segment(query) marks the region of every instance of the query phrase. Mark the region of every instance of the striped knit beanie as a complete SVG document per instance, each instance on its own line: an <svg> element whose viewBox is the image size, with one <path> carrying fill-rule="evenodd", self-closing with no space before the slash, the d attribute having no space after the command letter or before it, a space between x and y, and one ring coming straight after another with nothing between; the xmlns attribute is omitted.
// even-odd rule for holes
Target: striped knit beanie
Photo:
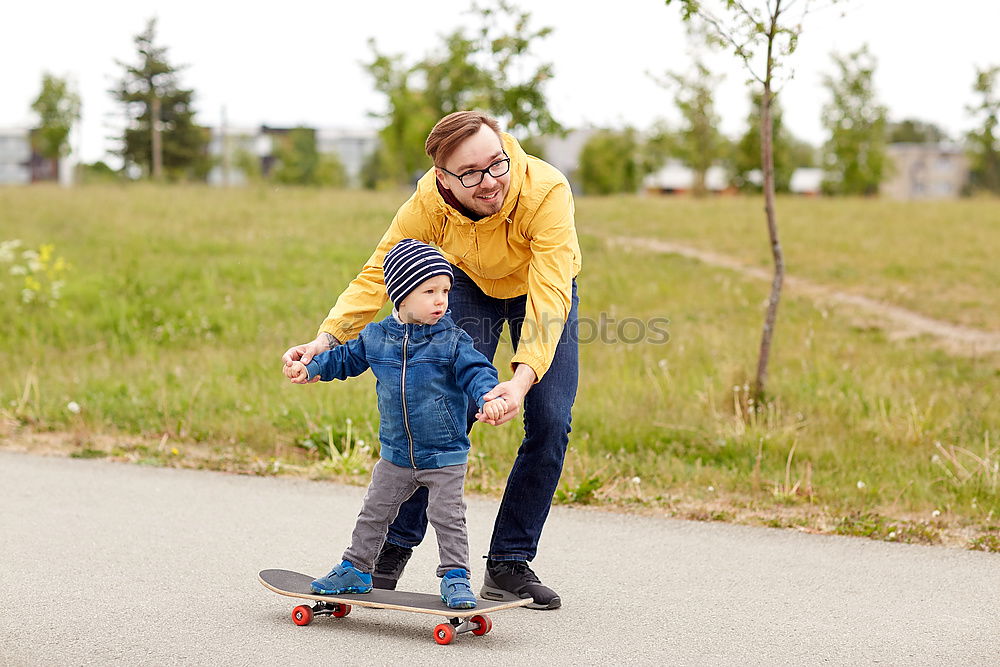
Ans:
<svg viewBox="0 0 1000 667"><path fill-rule="evenodd" d="M425 280L440 275L447 275L453 283L454 277L452 267L438 251L427 244L411 238L400 240L386 255L383 262L384 280L389 298L397 310L406 296Z"/></svg>

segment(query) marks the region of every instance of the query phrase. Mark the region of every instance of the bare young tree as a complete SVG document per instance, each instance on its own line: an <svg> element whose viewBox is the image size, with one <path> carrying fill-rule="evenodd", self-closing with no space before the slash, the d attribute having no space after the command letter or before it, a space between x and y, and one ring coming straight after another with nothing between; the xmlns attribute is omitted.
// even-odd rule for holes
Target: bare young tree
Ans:
<svg viewBox="0 0 1000 667"><path fill-rule="evenodd" d="M774 271L762 335L756 372L751 393L758 407L765 397L770 353L784 277L784 257L779 238L775 199L775 188L772 108L780 72L796 48L805 16L812 8L813 0L665 0L667 5L680 4L684 21L699 21L716 43L731 50L742 62L754 82L761 86L760 105L761 164L763 175L764 206L774 265ZM827 4L833 4L837 0L827 0Z"/></svg>

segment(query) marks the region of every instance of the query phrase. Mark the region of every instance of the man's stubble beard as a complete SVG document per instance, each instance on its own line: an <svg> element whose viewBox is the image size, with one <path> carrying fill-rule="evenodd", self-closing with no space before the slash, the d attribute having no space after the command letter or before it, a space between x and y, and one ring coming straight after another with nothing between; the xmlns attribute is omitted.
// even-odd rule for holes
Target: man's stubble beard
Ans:
<svg viewBox="0 0 1000 667"><path fill-rule="evenodd" d="M501 188L495 200L491 202L486 202L473 197L473 204L470 208L479 215L486 216L490 216L496 214L501 210L509 188L509 186L506 188Z"/></svg>

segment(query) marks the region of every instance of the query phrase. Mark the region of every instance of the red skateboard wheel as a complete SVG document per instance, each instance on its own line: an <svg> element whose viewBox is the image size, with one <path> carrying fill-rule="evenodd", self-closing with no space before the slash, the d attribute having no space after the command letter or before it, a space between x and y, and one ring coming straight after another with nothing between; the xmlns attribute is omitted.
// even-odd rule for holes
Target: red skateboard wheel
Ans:
<svg viewBox="0 0 1000 667"><path fill-rule="evenodd" d="M312 622L313 614L312 609L306 605L300 605L293 609L292 614L292 619L295 624L301 626L307 625Z"/></svg>
<svg viewBox="0 0 1000 667"><path fill-rule="evenodd" d="M472 633L477 636L482 636L489 632L492 628L492 623L490 618L485 615L476 615L470 618L470 623L479 626L472 630Z"/></svg>
<svg viewBox="0 0 1000 667"><path fill-rule="evenodd" d="M436 642L441 645L446 645L451 643L455 636L455 631L453 626L447 623L442 623L435 627L434 636Z"/></svg>

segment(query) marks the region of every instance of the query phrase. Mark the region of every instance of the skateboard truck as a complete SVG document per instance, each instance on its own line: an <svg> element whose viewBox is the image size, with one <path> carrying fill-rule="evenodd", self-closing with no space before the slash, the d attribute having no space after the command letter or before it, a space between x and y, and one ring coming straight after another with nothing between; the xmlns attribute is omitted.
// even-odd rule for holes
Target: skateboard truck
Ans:
<svg viewBox="0 0 1000 667"><path fill-rule="evenodd" d="M340 618L349 614L351 610L351 605L335 603L329 603L320 601L315 604L311 608L306 605L302 605L295 608L292 615L293 621L298 625L308 625L314 616L324 616L328 615Z"/></svg>
<svg viewBox="0 0 1000 667"><path fill-rule="evenodd" d="M436 641L440 644L447 644L451 642L455 635L467 632L471 632L477 636L481 636L489 632L492 628L492 623L489 617L484 614L480 614L467 618L453 618L449 619L450 625L445 623L440 624L435 628L434 635Z"/></svg>

